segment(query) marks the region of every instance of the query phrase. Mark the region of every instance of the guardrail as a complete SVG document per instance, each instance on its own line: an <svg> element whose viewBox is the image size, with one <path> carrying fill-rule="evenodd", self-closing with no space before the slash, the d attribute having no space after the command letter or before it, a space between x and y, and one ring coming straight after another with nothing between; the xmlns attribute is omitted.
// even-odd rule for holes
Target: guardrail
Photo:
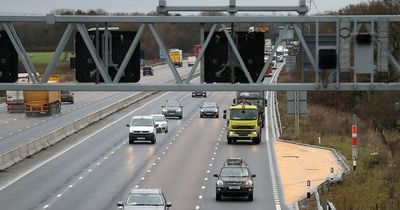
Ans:
<svg viewBox="0 0 400 210"><path fill-rule="evenodd" d="M0 155L0 170L3 170L26 158L31 156L48 147L64 139L70 135L79 131L91 124L100 120L110 115L119 110L124 108L145 98L156 93L156 90L151 92L141 92L132 96L130 96L120 101L114 103L104 108L94 112L56 130L34 140L9 151L5 153ZM168 83L176 81L175 80L171 80ZM183 76L187 78L187 75ZM198 74L193 75L197 76Z"/></svg>

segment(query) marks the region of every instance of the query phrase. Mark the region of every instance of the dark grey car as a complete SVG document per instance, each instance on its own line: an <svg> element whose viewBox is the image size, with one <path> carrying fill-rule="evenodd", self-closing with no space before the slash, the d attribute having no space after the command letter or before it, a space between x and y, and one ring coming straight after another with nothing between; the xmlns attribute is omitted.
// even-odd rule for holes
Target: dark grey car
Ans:
<svg viewBox="0 0 400 210"><path fill-rule="evenodd" d="M221 200L222 196L247 196L249 201L253 201L253 197L254 185L253 179L256 175L251 173L246 162L240 158L228 158L224 164L219 174L214 174L214 177L217 177L218 179L216 183L216 200L219 201Z"/></svg>
<svg viewBox="0 0 400 210"><path fill-rule="evenodd" d="M200 108L200 118L207 117L214 117L219 118L219 108L215 102L204 102Z"/></svg>
<svg viewBox="0 0 400 210"><path fill-rule="evenodd" d="M164 105L160 107L164 108L162 110L162 114L167 118L176 117L180 119L182 119L183 115L183 107L180 103L179 101L166 101Z"/></svg>

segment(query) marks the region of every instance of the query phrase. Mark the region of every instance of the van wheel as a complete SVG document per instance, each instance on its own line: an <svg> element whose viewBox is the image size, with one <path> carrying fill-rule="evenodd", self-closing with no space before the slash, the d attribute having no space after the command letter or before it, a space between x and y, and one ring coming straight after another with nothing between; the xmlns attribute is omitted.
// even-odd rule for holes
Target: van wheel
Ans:
<svg viewBox="0 0 400 210"><path fill-rule="evenodd" d="M153 144L157 143L156 142L156 138L154 137L151 142Z"/></svg>

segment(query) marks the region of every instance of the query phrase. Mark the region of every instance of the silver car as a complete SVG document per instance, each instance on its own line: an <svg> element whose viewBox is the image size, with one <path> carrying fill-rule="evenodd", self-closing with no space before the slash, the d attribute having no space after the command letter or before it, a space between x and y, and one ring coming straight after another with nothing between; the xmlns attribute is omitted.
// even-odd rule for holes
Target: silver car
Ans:
<svg viewBox="0 0 400 210"><path fill-rule="evenodd" d="M150 189L144 188L142 189L138 188L136 189L132 189L128 196L128 197L124 204L121 200L117 202L117 206L124 209L125 210L144 210L142 209L151 210L168 210L172 205L171 203L166 201L165 197L162 192L161 189Z"/></svg>
<svg viewBox="0 0 400 210"><path fill-rule="evenodd" d="M157 133L163 132L166 133L168 132L168 121L163 114L155 114L151 115L153 118L155 122L157 127L156 128Z"/></svg>

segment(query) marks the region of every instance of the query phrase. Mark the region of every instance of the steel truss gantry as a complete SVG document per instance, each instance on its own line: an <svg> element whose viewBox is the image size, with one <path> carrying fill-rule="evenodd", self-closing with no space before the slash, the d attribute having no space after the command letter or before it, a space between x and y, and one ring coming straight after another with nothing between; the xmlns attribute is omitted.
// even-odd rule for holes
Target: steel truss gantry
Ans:
<svg viewBox="0 0 400 210"><path fill-rule="evenodd" d="M0 84L0 90L21 90L25 89L38 90L77 90L90 91L94 90L115 91L151 91L162 90L181 91L204 90L229 91L241 90L314 91L333 91L400 90L400 83L379 83L374 81L372 73L371 82L365 83L356 81L349 83L342 83L337 73L335 82L323 86L320 75L317 58L318 54L316 46L314 57L306 43L300 25L305 24L314 24L318 30L320 23L336 23L336 33L337 41L335 47L339 53L341 49L339 45L341 28L341 23L346 22L350 24L370 23L372 25L382 22L387 24L400 22L400 16L385 15L381 16L69 16L48 14L44 16L0 16L0 23L1 29L6 31L12 42L24 67L34 83L30 84ZM280 33L277 43L281 42L285 33L289 27L293 28L315 72L315 83L291 83L269 84L262 83L262 78L266 72L262 71L256 81L253 81L234 42L233 38L225 25L233 23L275 23L284 25L284 29ZM211 24L210 32L202 44L202 49L187 79L183 80L168 56L166 56L167 62L175 79L176 84L143 84L139 83L123 84L118 83L126 66L143 34L146 27L150 29L161 51L166 55L168 51L155 25L158 23L191 23L204 27L204 24ZM192 78L217 27L221 27L228 39L229 45L250 84L190 84ZM59 58L75 29L80 33L97 67L105 82L100 84L47 84L48 77L52 74ZM107 25L113 23L137 23L141 25L118 71L117 75L112 81L106 70L105 62L99 56L86 30L85 23L98 23ZM63 23L67 25L53 56L47 67L43 77L40 80L13 26L17 22L43 23L52 24ZM396 58L387 51L387 58L395 70L400 72L400 66ZM354 39L356 32L351 30L350 37ZM318 46L319 35L317 30L315 37ZM279 44L276 44L271 53L275 53ZM269 58L265 65L266 68L273 59ZM374 37L377 33L370 34Z"/></svg>

